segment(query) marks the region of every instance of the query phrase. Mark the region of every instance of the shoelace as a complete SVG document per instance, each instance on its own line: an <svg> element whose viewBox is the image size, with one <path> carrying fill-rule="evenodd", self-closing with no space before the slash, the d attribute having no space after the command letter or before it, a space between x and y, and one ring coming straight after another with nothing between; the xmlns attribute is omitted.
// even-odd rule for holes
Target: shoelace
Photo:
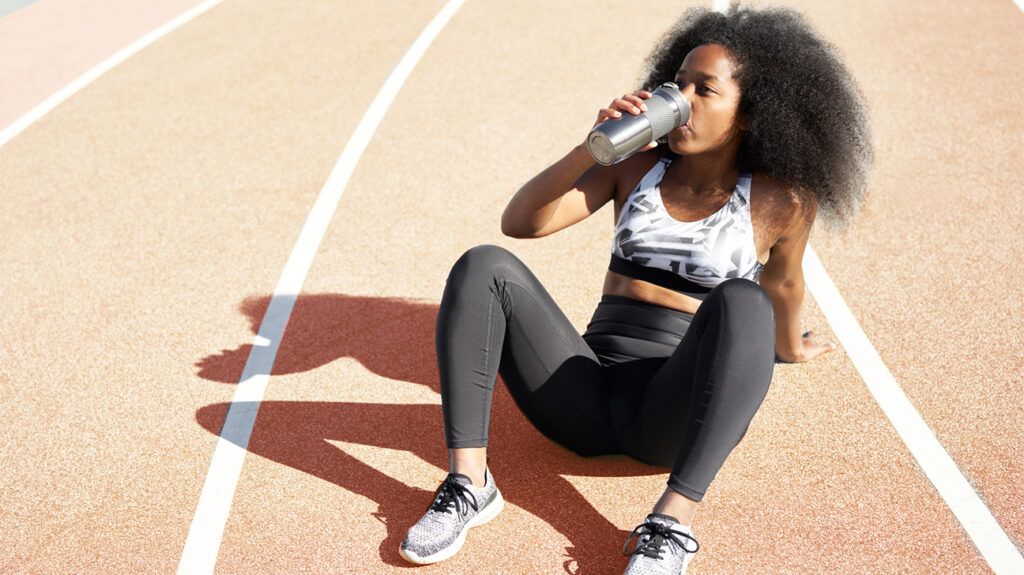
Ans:
<svg viewBox="0 0 1024 575"><path fill-rule="evenodd" d="M665 541L671 541L675 543L687 553L696 553L699 549L699 544L695 538L686 533L672 530L670 526L654 522L645 522L634 529L623 545L622 555L628 556L637 553L641 553L648 557L660 559ZM634 551L629 551L630 543L635 540L635 536L641 537L642 544ZM694 542L695 548L691 550L687 548L685 542L678 536L682 536ZM646 535L647 539L643 539Z"/></svg>
<svg viewBox="0 0 1024 575"><path fill-rule="evenodd" d="M431 506L431 510L439 512L447 513L453 504L459 515L463 515L468 512L469 507L472 507L474 511L478 511L478 503L474 494L464 485L456 481L455 476L450 474L442 483L436 492L434 502ZM473 498L471 502L469 498Z"/></svg>

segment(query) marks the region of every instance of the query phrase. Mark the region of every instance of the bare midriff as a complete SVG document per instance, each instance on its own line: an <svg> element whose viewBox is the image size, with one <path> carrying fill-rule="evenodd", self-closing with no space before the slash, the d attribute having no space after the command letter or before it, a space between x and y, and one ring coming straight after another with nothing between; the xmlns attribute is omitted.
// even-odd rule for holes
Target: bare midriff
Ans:
<svg viewBox="0 0 1024 575"><path fill-rule="evenodd" d="M602 294L622 296L647 302L692 314L696 313L697 308L702 301L646 281L633 278L608 270L605 279Z"/></svg>

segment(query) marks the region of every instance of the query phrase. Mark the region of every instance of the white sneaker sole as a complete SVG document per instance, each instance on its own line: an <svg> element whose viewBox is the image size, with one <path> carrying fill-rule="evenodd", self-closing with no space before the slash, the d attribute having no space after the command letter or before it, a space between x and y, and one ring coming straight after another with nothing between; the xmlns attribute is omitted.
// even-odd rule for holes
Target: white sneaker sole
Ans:
<svg viewBox="0 0 1024 575"><path fill-rule="evenodd" d="M399 555L411 563L423 565L439 562L449 558L456 554L464 544L469 528L484 524L495 518L504 509L504 500L499 490L493 502L471 519L464 527L456 539L449 547L442 549L431 555L421 557L411 550L403 549L400 544Z"/></svg>

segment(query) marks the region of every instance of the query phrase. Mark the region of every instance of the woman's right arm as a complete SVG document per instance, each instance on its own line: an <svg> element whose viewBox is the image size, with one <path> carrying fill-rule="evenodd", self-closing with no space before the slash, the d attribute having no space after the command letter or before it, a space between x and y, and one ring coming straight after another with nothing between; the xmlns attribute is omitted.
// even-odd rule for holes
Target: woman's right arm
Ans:
<svg viewBox="0 0 1024 575"><path fill-rule="evenodd" d="M581 221L597 211L614 197L616 189L616 164L605 166L596 163L583 143L575 147L561 159L534 177L516 192L503 212L501 220L501 231L507 236L523 239L544 237ZM603 108L599 111L596 125L610 118L617 118L621 116L620 108L636 115L647 109L642 99L650 97L650 92L642 91L632 95L626 95L613 101L609 108ZM641 150L649 149L657 145L653 142Z"/></svg>
<svg viewBox="0 0 1024 575"><path fill-rule="evenodd" d="M502 233L511 237L523 239L544 237L580 221L598 210L613 197L615 188L613 166L598 165L583 145L578 145L560 160L537 175L519 189L509 202L502 215L501 224Z"/></svg>

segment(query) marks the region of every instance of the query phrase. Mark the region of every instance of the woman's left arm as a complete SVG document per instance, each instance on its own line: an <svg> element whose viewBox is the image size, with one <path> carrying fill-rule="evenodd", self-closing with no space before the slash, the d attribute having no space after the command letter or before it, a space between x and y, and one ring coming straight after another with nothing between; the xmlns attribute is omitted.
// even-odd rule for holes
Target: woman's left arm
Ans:
<svg viewBox="0 0 1024 575"><path fill-rule="evenodd" d="M832 343L818 344L812 341L808 332L806 336L801 334L801 316L804 291L804 279L802 269L802 260L812 227L817 207L813 203L803 209L794 210L794 217L781 236L771 248L769 258L760 275L759 282L771 298L775 315L776 329L776 356L784 362L805 362L825 352L832 351L835 347Z"/></svg>

